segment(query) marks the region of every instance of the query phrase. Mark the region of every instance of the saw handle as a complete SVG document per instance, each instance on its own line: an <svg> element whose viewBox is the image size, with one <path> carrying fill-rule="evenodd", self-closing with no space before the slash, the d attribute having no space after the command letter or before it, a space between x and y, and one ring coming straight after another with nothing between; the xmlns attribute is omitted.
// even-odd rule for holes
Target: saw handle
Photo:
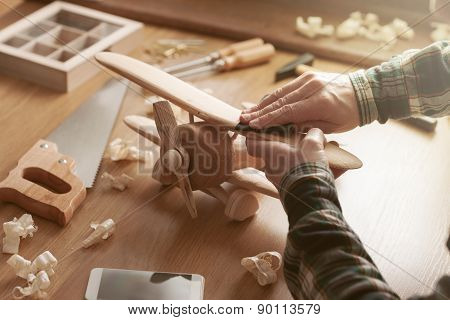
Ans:
<svg viewBox="0 0 450 320"><path fill-rule="evenodd" d="M224 58L224 65L222 70L226 71L234 69L244 68L262 63L267 62L273 57L275 53L275 49L273 45L269 44L264 44L264 45L239 52L234 55Z"/></svg>
<svg viewBox="0 0 450 320"><path fill-rule="evenodd" d="M86 189L81 181L72 171L75 165L74 160L68 157L58 153L56 144L43 140L39 140L19 161L17 167L12 170L6 179L0 182L0 200L13 203L21 207L30 213L35 214L44 218L55 222L62 226L66 225L72 217L74 212L86 197Z"/></svg>
<svg viewBox="0 0 450 320"><path fill-rule="evenodd" d="M261 38L253 38L251 39L235 43L232 44L224 48L217 51L221 59L222 58L236 54L237 52L249 49L261 46L265 43L264 42Z"/></svg>

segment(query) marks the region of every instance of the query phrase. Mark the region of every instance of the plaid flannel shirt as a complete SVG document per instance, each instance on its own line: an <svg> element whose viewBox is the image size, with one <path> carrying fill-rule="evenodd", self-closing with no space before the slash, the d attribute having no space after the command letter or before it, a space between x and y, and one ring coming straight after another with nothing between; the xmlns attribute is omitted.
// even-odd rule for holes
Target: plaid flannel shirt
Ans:
<svg viewBox="0 0 450 320"><path fill-rule="evenodd" d="M365 71L361 70L349 74L357 98L360 116L360 124L364 125L377 120L381 123L385 123L389 119L399 119L423 115L434 117L441 117L449 114L450 94L450 41L441 41L433 44L421 50L409 50L400 55L394 57L389 61Z"/></svg>
<svg viewBox="0 0 450 320"><path fill-rule="evenodd" d="M336 192L333 175L326 164L315 162L302 164L290 170L283 178L280 185L280 197L288 216L289 228L285 253L284 273L288 287L295 299L398 299L398 295L387 284L358 237L344 219ZM383 123L389 118L401 118L418 115L441 116L450 114L450 46L448 42L438 42L422 50L410 50L379 66L363 71L359 71L349 74L357 96L361 119L361 126L377 120ZM435 293L425 298L450 298L450 277L446 276L439 281Z"/></svg>

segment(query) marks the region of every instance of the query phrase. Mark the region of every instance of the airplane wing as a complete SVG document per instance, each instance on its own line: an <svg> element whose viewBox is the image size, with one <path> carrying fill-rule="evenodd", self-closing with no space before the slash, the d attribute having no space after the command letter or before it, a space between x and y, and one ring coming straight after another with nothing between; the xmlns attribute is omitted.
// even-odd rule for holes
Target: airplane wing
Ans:
<svg viewBox="0 0 450 320"><path fill-rule="evenodd" d="M278 191L273 184L268 181L261 171L251 168L248 168L239 170L233 172L231 177L228 180L228 182L245 189L256 191L261 193L275 198L279 198L279 194Z"/></svg>
<svg viewBox="0 0 450 320"><path fill-rule="evenodd" d="M141 116L135 115L131 115L124 118L124 122L129 128L156 144L160 146L160 138L157 129L155 121L149 118Z"/></svg>
<svg viewBox="0 0 450 320"><path fill-rule="evenodd" d="M109 52L100 52L95 55L96 60L103 65L143 87L164 98L199 118L214 124L220 124L228 126L232 129L236 127L239 122L240 110L227 104L223 101L210 95L203 91L157 68L136 59L121 54Z"/></svg>

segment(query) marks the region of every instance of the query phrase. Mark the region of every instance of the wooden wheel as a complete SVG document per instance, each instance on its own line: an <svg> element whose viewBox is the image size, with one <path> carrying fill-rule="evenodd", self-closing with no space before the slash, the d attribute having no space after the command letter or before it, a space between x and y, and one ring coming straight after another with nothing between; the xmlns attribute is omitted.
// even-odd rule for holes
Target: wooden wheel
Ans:
<svg viewBox="0 0 450 320"><path fill-rule="evenodd" d="M228 217L232 219L232 220L243 221L255 215L259 208L259 202L254 192L248 190L242 189L237 189L230 195L226 204L224 213Z"/></svg>

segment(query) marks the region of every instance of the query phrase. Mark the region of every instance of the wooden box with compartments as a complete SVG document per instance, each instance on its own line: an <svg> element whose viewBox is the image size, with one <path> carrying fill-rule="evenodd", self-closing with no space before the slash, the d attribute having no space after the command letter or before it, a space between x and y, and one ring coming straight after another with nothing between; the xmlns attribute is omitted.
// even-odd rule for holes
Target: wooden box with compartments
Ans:
<svg viewBox="0 0 450 320"><path fill-rule="evenodd" d="M138 22L84 7L63 2L56 1L25 17L0 31L0 72L25 79L56 90L66 92L73 89L97 73L101 69L94 61L93 56L98 52L106 50L123 53L129 52L137 44L136 37L142 24Z"/></svg>

